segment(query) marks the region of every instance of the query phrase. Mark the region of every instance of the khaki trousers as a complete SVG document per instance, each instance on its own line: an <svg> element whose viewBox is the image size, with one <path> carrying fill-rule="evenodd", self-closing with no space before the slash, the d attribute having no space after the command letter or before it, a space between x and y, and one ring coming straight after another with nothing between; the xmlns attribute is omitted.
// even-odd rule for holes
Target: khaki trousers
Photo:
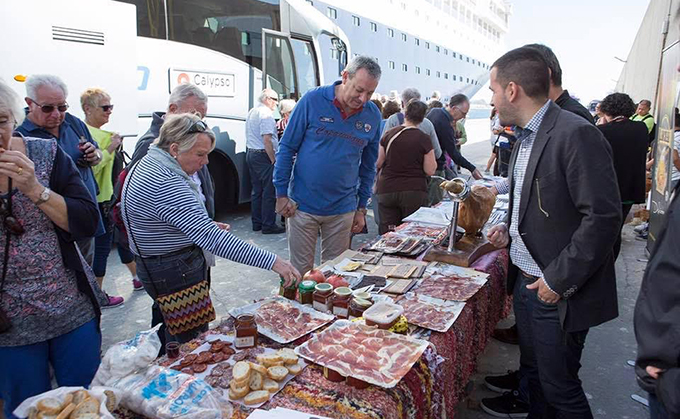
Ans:
<svg viewBox="0 0 680 419"><path fill-rule="evenodd" d="M314 267L316 244L320 231L321 235L321 258L322 262L334 259L350 247L351 231L355 212L329 216L320 216L307 213L297 210L293 217L286 219L290 260L292 264L302 275Z"/></svg>

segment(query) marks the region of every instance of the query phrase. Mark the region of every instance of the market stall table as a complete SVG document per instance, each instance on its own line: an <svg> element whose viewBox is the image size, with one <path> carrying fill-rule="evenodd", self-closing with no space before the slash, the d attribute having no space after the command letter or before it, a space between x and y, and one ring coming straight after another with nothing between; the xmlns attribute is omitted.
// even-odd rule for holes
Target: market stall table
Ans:
<svg viewBox="0 0 680 419"><path fill-rule="evenodd" d="M509 313L509 300L505 292L505 279L508 262L507 250L498 250L483 256L474 263L471 267L490 275L488 282L466 304L460 315L451 328L445 333L432 332L429 339L432 344L402 380L394 388L388 389L372 386L361 391L342 382L338 383L326 380L320 367L312 364L291 381L262 408L267 409L282 407L335 418L454 418L457 404L464 395L464 389L476 367L477 356L483 351L498 321ZM252 410L235 404L233 418L246 419ZM116 412L118 418L136 418L140 417L128 411L120 410ZM286 346L293 347L298 342Z"/></svg>

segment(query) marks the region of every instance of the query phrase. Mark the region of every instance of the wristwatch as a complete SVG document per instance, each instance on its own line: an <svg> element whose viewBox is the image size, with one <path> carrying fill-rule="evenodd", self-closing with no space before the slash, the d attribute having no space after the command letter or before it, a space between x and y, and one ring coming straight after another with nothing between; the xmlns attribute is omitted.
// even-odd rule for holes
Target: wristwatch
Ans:
<svg viewBox="0 0 680 419"><path fill-rule="evenodd" d="M365 208L359 208L358 207L357 212L361 212L364 216L367 215L367 209Z"/></svg>
<svg viewBox="0 0 680 419"><path fill-rule="evenodd" d="M40 193L39 198L38 200L34 202L36 206L39 206L44 203L48 201L51 195L51 191L49 187L45 187L43 191Z"/></svg>

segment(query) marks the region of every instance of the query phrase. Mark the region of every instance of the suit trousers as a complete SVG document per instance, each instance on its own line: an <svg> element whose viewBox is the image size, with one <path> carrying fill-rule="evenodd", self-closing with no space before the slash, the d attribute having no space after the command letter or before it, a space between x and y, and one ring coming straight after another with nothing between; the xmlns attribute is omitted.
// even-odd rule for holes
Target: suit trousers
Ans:
<svg viewBox="0 0 680 419"><path fill-rule="evenodd" d="M349 249L351 237L351 230L355 212L336 215L324 216L315 215L297 210L293 217L287 218L287 229L290 259L291 264L303 274L313 268L315 260L316 243L320 232L321 238L321 258L322 262L333 259Z"/></svg>
<svg viewBox="0 0 680 419"><path fill-rule="evenodd" d="M573 332L567 332L562 329L557 304L549 304L539 301L536 290L530 290L525 287L535 281L520 272L514 288L514 311L518 328L520 349L520 371L528 379L529 389L529 419L593 419L592 414L578 374L581 366L580 361L588 330Z"/></svg>

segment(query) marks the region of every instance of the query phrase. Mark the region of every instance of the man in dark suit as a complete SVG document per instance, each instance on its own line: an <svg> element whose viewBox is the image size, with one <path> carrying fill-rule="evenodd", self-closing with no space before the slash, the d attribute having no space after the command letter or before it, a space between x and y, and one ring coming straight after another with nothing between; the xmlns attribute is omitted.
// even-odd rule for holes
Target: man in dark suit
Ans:
<svg viewBox="0 0 680 419"><path fill-rule="evenodd" d="M507 222L489 229L489 240L498 248L510 245L511 261L506 289L514 295L514 310L519 332L522 371L529 379L529 418L593 418L578 375L582 351L589 328L615 318L618 314L615 271L612 249L618 233L621 217L621 203L609 145L597 128L582 118L560 108L549 99L549 72L547 64L541 53L531 47L523 47L506 53L493 64L490 79L490 87L493 92L492 102L498 111L501 125L516 125L518 141L511 158L509 174L510 192L510 209Z"/></svg>

